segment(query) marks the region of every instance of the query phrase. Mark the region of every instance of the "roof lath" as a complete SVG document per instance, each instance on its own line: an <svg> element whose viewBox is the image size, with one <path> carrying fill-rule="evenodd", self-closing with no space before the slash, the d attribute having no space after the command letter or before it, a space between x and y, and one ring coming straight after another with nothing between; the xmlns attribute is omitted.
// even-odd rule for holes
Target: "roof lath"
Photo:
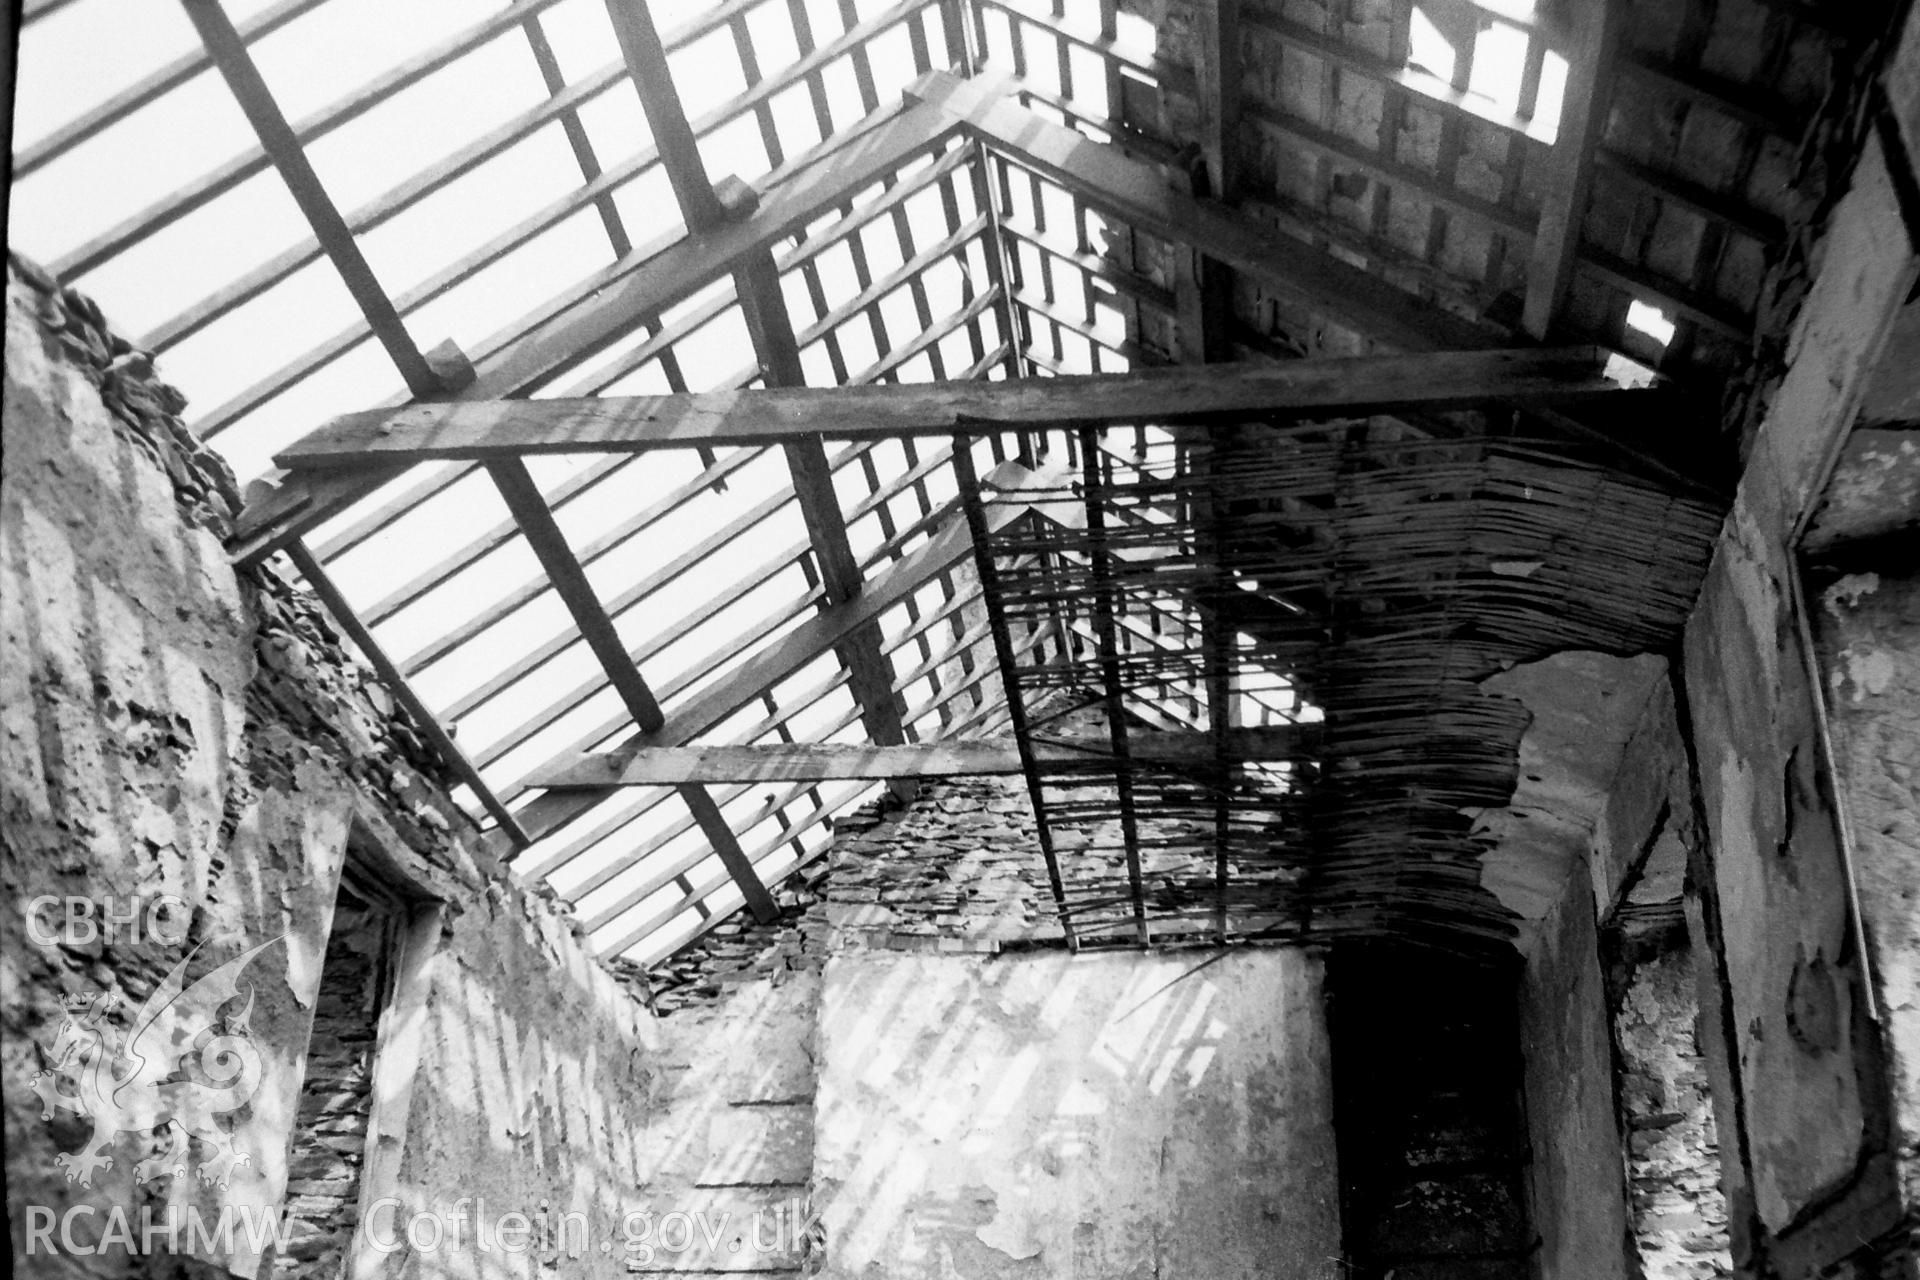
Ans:
<svg viewBox="0 0 1920 1280"><path fill-rule="evenodd" d="M1070 662L1078 648L1194 624L1201 663L1184 721L1224 735L1231 630L1162 600L1082 634L1060 617L1017 626L983 601L967 520L1011 539L1087 464L1124 455L1117 436L1082 442L1082 427L1125 424L1138 461L1161 449L1197 466L1217 422L1342 421L1430 439L1527 438L1691 502L1723 486L1726 458L1703 413L1619 411L1617 397L1667 402L1664 383L1623 392L1597 362L1537 343L1600 344L1686 382L1711 382L1744 360L1767 256L1786 233L1792 151L1848 35L1800 5L1771 0L1755 41L1731 40L1710 4L1663 5L1657 23L1626 6L1394 1L1314 7L1208 0L1145 7L1130 0L514 0L510 3L204 0L110 12L107 0L28 3L14 197L16 244L108 300L197 400L192 424L253 485L233 555L242 562L286 551L465 781L474 818L515 867L573 899L604 952L648 960L742 905L769 912L778 879L825 848L834 815L876 793L871 774L708 775L579 791L553 779L617 746L910 747L988 735L1030 714L1001 676ZM1011 380L1234 360L1236 376L1131 382L1099 404ZM1367 395L1327 390L1325 357L1376 355ZM1022 547L1037 569L1060 573L1076 552ZM61 65L86 48L95 76Z"/></svg>

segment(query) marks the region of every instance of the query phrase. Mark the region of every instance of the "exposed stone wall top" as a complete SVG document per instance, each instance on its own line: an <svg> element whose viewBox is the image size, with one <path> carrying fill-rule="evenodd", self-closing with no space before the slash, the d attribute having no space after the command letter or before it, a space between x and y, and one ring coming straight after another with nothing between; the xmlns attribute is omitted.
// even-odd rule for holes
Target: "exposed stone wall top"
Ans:
<svg viewBox="0 0 1920 1280"><path fill-rule="evenodd" d="M250 720L261 726L278 722L331 757L384 801L390 816L416 851L445 870L462 872L469 883L477 879L471 863L452 849L451 830L472 826L445 797L454 779L373 672L350 651L316 600L270 563L239 572L247 609L253 615L256 676L248 691ZM183 522L225 539L243 503L230 467L183 423L186 397L157 375L152 357L113 329L91 297L60 283L23 256L10 252L9 285L47 336L96 386L118 429L168 476ZM277 771L268 752L256 757L269 774L253 781L266 785ZM148 709L134 704L125 710L136 719Z"/></svg>
<svg viewBox="0 0 1920 1280"><path fill-rule="evenodd" d="M923 787L920 798L903 810L872 816L870 826L843 823L837 831L827 892L827 916L835 949L881 948L942 951L993 951L1008 943L1056 941L1061 936L1023 777L967 777Z"/></svg>
<svg viewBox="0 0 1920 1280"><path fill-rule="evenodd" d="M339 880L349 854L406 904L411 1006L381 1058L411 1068L402 1148L384 1147L383 1179L406 1213L447 1214L463 1196L489 1196L495 1214L554 1205L614 1226L642 1172L654 1021L594 958L569 917L544 895L479 867L469 852L471 826L448 797L439 765L305 592L273 569L235 573L221 543L239 501L224 467L180 422L181 401L87 299L16 263L7 292L4 485L0 485L0 885L9 928L0 928L0 1047L14 1272L112 1277L189 1271L188 1257L244 1277L260 1273L263 1251L242 1232L231 1249L184 1238L152 1259L118 1246L86 1254L29 1247L27 1211L73 1221L83 1246L100 1242L116 1212L138 1232L142 1211L272 1211L311 1191L311 1171L289 1155ZM244 1083L203 1108L164 1116L106 1099L61 1038L124 1046L143 1003L171 972L186 983L243 956L248 1009L233 1036L247 1043ZM161 936L104 925L106 914L158 899L184 911ZM624 1258L594 1251L580 1269L601 1277L624 1273ZM458 1258L416 1261L412 1274L461 1274ZM86 928L60 928L61 904L93 908ZM215 1013L167 1024L189 1042ZM161 1050L144 1057L164 1075L180 1065Z"/></svg>

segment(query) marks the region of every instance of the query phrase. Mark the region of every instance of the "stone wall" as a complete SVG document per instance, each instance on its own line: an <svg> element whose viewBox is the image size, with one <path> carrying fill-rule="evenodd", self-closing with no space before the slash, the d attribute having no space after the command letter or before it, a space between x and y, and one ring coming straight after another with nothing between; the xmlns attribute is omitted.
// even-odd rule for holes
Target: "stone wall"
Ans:
<svg viewBox="0 0 1920 1280"><path fill-rule="evenodd" d="M1879 1014L1890 1056L1889 1073L1895 1117L1894 1148L1909 1205L1920 1204L1920 575L1914 568L1920 549L1910 533L1904 543L1881 544L1878 568L1839 574L1818 589L1817 632L1827 684L1838 773L1848 811L1859 894L1880 1001Z"/></svg>
<svg viewBox="0 0 1920 1280"><path fill-rule="evenodd" d="M925 786L912 806L867 814L837 827L827 897L827 917L836 949L877 948L902 950L993 951L1013 942L1058 942L1062 938L1023 777L967 777Z"/></svg>
<svg viewBox="0 0 1920 1280"><path fill-rule="evenodd" d="M328 1278L341 1275L358 1217L358 1201L371 1122L379 1023L391 984L390 961L397 939L398 915L379 895L359 895L344 881L338 892L315 1004L301 1095L289 1153L286 1214L295 1221L286 1246L275 1258L275 1276Z"/></svg>
<svg viewBox="0 0 1920 1280"><path fill-rule="evenodd" d="M438 765L309 598L270 569L236 574L220 544L238 502L225 468L180 425L181 401L84 298L23 265L10 278L7 304L4 489L0 491L0 658L6 930L0 932L0 994L9 1216L16 1274L95 1276L174 1273L204 1264L253 1277L270 1241L141 1234L142 1221L197 1208L210 1228L222 1208L270 1210L337 1178L340 1164L289 1164L339 878L349 852L404 904L406 938L384 1017L361 1194L394 1199L375 1221L384 1241L415 1212L445 1218L467 1198L485 1198L487 1214L580 1211L616 1222L645 1176L643 1131L671 1125L674 1091L647 1047L654 1020L590 955L552 904L475 864L467 821L449 802ZM149 1136L164 1117L100 1086L91 1067L134 1028L144 1000L185 986L187 991L135 1046L162 1076L204 1032L170 1115L198 1126L190 1144ZM352 1247L357 1275L532 1275L557 1251L477 1254L472 1235L426 1252ZM301 1251L341 1254L349 1216L333 1205ZM117 920L133 901L177 904L157 935ZM624 1274L623 1255L589 1247L571 1266L591 1276ZM234 959L245 959L229 990L191 985Z"/></svg>
<svg viewBox="0 0 1920 1280"><path fill-rule="evenodd" d="M1088 1213L1098 1256L1195 1265L1213 1276L1329 1272L1339 1251L1317 962L1300 952L1069 957L1058 947L1019 780L975 780L929 789L917 804L844 822L833 860L782 888L780 921L729 920L649 973L606 971L549 899L474 861L472 833L431 756L306 596L270 569L235 573L220 545L238 502L222 466L178 424L179 401L85 301L27 268L9 292L5 502L5 873L14 912L31 896L179 899L181 938L31 941L10 930L3 945L8 1192L18 1270L91 1276L165 1274L200 1265L254 1277L273 1249L227 1244L87 1253L115 1205L133 1216L175 1205L287 1207L294 1220L281 1273L411 1277L718 1271L790 1274L857 1265L862 1240L845 1216L880 1223L900 1202L849 1189L846 1162L874 1149L864 1107L815 1097L823 1068L845 1086L953 1025L971 1027L980 1070L1052 1055L1017 1128L975 1127L999 1145L984 1168L1068 1161L1092 1209L1038 1182L998 1188L999 1243L1026 1258L1035 1232L1066 1230L1047 1261L1070 1267ZM71 1183L53 1158L85 1135L61 1102L102 1112L60 1055L67 997L119 996L96 1025L124 1033L138 1004L197 943L185 980L243 955L237 996L200 1017L257 1058L248 1102L209 1131L251 1159L205 1185L206 1143L186 1144L188 1174L135 1182L149 1139L108 1133L114 1161ZM865 1019L864 982L891 966L958 962L967 969L881 979L900 995L897 1026ZM349 859L393 909L366 937L345 925L360 906L336 891ZM66 1250L56 1228L28 1255L27 1212L91 1207ZM965 1054L907 1073L939 1098ZM909 1124L895 1153L910 1166L940 1141ZM1081 989L1055 1035L1041 1008ZM1010 944L1039 952L909 957L898 950L995 952ZM1106 1147L1072 1148L1067 1130L1104 1132ZM1161 1200L1147 1200L1134 1174L1158 1169ZM952 1238L965 1252L996 1248L967 1227ZM56 1119L41 1120L36 1083L56 1101ZM1072 1107L1099 1098L1100 1123Z"/></svg>
<svg viewBox="0 0 1920 1280"><path fill-rule="evenodd" d="M847 952L828 961L821 1012L816 1181L827 1234L826 1277L950 1277L1206 1276L1215 1280L1272 1275L1328 1280L1340 1274L1340 1239L1320 963L1303 951L1239 949L1223 952L958 955Z"/></svg>
<svg viewBox="0 0 1920 1280"><path fill-rule="evenodd" d="M1622 1280L1628 1275L1626 1209L1621 1160L1622 1141L1615 1114L1613 1065L1592 893L1583 867L1574 867L1565 892L1543 922L1521 978L1520 1030L1530 1147L1529 1196L1534 1228L1540 1238L1540 1275Z"/></svg>
<svg viewBox="0 0 1920 1280"><path fill-rule="evenodd" d="M1734 1265L1791 1277L1825 1274L1911 1274L1914 1263L1901 1250L1914 1222L1891 1163L1894 1138L1886 1078L1887 1042L1869 1007L1906 998L1886 991L1887 965L1875 965L1871 992L1857 943L1838 822L1824 765L1818 711L1796 594L1793 541L1852 423L1893 321L1919 268L1881 135L1869 141L1826 227L1821 264L1786 346L1788 365L1754 432L1748 467L1685 637L1680 719L1693 748L1701 841L1694 857L1696 949L1704 982L1701 1024L1721 1143Z"/></svg>
<svg viewBox="0 0 1920 1280"><path fill-rule="evenodd" d="M662 1013L662 1081L724 1080L669 1105L673 1134L653 1150L652 1202L701 1205L738 1227L679 1256L678 1267L758 1271L793 1265L824 1275L1085 1274L1330 1275L1341 1252L1320 963L1302 951L1067 954L1057 928L1021 779L973 778L923 784L913 804L881 803L839 821L830 859L785 888L783 918L766 926L737 917L633 981Z"/></svg>
<svg viewBox="0 0 1920 1280"><path fill-rule="evenodd" d="M781 969L765 976L740 969L717 998L687 1004L660 1023L655 1074L635 1133L640 1169L620 1237L629 1273L716 1272L789 1275L818 1268L824 1242L811 1189L815 1155L816 1031L822 981L818 969Z"/></svg>
<svg viewBox="0 0 1920 1280"><path fill-rule="evenodd" d="M1691 797L1691 782L1671 684L1663 678L1648 698L1616 772L1591 841L1590 881L1571 889L1598 915L1598 960L1605 979L1603 997L1611 1035L1608 1071L1611 1076L1627 1193L1628 1269L1647 1277L1709 1277L1731 1273L1729 1229L1705 1054L1696 1030L1701 977L1688 942L1689 856L1700 840ZM1607 1170L1607 1197L1617 1196L1619 1173Z"/></svg>
<svg viewBox="0 0 1920 1280"><path fill-rule="evenodd" d="M738 987L764 978L777 985L795 973L818 973L828 953L829 926L825 890L828 865L822 860L800 868L773 892L779 916L764 925L744 910L714 923L708 931L648 968L619 958L611 966L643 1002L661 1018L686 1010L705 1009L724 1002Z"/></svg>
<svg viewBox="0 0 1920 1280"><path fill-rule="evenodd" d="M1725 1197L1720 1186L1720 1153L1705 1062L1695 1030L1699 1009L1692 953L1681 938L1677 946L1653 940L1622 958L1624 987L1613 1013L1614 1042L1618 1050L1620 1109L1626 1132L1631 1228L1643 1276L1665 1280L1709 1280L1731 1274Z"/></svg>

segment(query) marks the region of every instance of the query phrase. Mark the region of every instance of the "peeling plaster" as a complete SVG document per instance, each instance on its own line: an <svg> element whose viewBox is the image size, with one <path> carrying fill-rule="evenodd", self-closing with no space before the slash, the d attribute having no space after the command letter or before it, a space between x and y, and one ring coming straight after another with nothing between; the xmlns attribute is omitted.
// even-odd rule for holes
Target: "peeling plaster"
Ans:
<svg viewBox="0 0 1920 1280"><path fill-rule="evenodd" d="M826 1277L1111 1277L1284 1275L1305 1280L1334 1280L1340 1253L1328 1045L1318 959L1300 950L1241 948L1222 953L1070 955L1056 951L979 955L851 951L829 959L821 1004L814 1197L826 1206Z"/></svg>
<svg viewBox="0 0 1920 1280"><path fill-rule="evenodd" d="M1503 808L1468 811L1475 821L1475 832L1491 838L1494 846L1483 855L1482 884L1522 917L1519 949L1530 952L1541 921L1561 895L1574 868L1583 865L1624 748L1638 722L1647 699L1666 671L1666 660L1652 654L1621 658L1592 651L1570 650L1511 668L1479 682L1486 693L1515 699L1525 705L1532 718L1519 746L1517 782L1512 802Z"/></svg>
<svg viewBox="0 0 1920 1280"><path fill-rule="evenodd" d="M321 619L318 605L270 569L236 573L220 546L238 499L217 460L177 421L178 394L110 356L116 339L81 295L14 274L7 295L4 486L0 488L0 655L5 909L17 922L26 896L175 893L189 903L193 938L217 952L285 934L253 967L258 996L247 1025L262 1062L256 1091L231 1121L234 1146L252 1158L220 1186L190 1176L136 1187L137 1160L156 1145L150 1133L113 1138L114 1160L85 1185L67 1180L53 1160L73 1139L44 1120L30 1082L67 996L109 995L129 1018L179 953L155 937L71 946L32 946L21 929L0 930L0 1042L9 1202L107 1212L147 1204L200 1209L299 1203L311 1184L349 1180L354 1135L332 1130L318 1168L289 1162L337 882L352 831L403 893L430 892L449 901L437 955L422 964L421 1036L394 1059L413 1058L406 1133L383 1138L379 1187L401 1199L401 1217L483 1195L497 1206L573 1205L612 1221L641 1177L636 1148L649 1139L650 1063L636 1051L645 1014L548 904L505 880L485 881L445 816L457 812L434 776L439 766ZM545 1042L521 1127L547 1138L497 1148L485 1117L504 1114L496 1081L516 1044L502 1034L516 1016L540 1020ZM337 1274L348 1225L328 1213L300 1222L278 1275ZM244 1234L224 1245L183 1240L182 1272L255 1276L263 1260ZM106 1249L67 1260L62 1274L106 1280L149 1274L154 1260ZM603 1279L626 1274L624 1256L592 1254L574 1272ZM13 1272L36 1275L48 1266L14 1235Z"/></svg>
<svg viewBox="0 0 1920 1280"><path fill-rule="evenodd" d="M1920 430L1909 425L1900 429L1858 427L1847 437L1825 494L1809 526L1802 546L1814 554L1851 540L1872 538L1920 526Z"/></svg>
<svg viewBox="0 0 1920 1280"><path fill-rule="evenodd" d="M1855 705L1861 704L1867 697L1885 694L1893 685L1897 672L1895 656L1879 649L1850 646L1837 655L1845 670L1836 670L1829 679L1833 689ZM1846 693L1849 682L1852 686L1851 694Z"/></svg>

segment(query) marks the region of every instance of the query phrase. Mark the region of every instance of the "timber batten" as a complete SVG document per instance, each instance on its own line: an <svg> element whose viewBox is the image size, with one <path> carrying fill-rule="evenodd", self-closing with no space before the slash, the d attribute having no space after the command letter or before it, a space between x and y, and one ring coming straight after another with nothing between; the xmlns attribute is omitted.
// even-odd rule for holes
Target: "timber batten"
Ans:
<svg viewBox="0 0 1920 1280"><path fill-rule="evenodd" d="M1083 16L1023 0L904 0L832 11L734 1L658 28L645 4L606 3L608 30L587 58L552 0L524 0L428 40L354 89L293 112L276 94L268 46L258 43L325 20L330 0L288 0L230 27L193 0L210 53L155 64L143 79L22 148L18 174L51 189L168 95L215 68L258 133L224 161L160 198L135 201L52 256L63 273L137 273L160 233L198 225L277 167L307 224L225 278L215 273L147 330L187 364L252 325L262 334L297 325L273 306L335 276L352 302L184 420L226 450L252 488L228 549L244 567L286 549L377 662L519 862L590 903L598 944L623 950L699 930L725 862L771 880L820 855L831 816L882 766L849 778L788 778L768 797L722 780L695 814L674 798L701 779L540 795L568 760L602 756L649 724L659 750L778 748L855 735L909 769L945 737L997 730L1018 710L1004 704L999 639L1023 663L1069 666L1108 634L1126 665L1198 617L1199 678L1127 740L1175 730L1216 735L1209 796L1243 765L1218 745L1242 703L1249 628L1284 629L1299 605L1238 587L1173 582L1084 630L1055 603L1001 637L984 613L951 437L976 441L981 472L1016 457L1008 594L1059 564L1084 528L1061 514L1085 507L1036 478L1050 468L1084 470L1079 431L1102 426L1096 462L1124 474L1175 426L1181 467L1202 459L1209 440L1323 424L1328 438L1431 442L1634 476L1677 504L1718 504L1731 444L1714 434L1713 382L1743 360L1759 315L1761 268L1800 216L1768 194L1781 186L1781 156L1804 133L1820 88L1802 52L1840 45L1836 25L1776 6L1749 67L1704 57L1699 41L1720 20L1693 5L1680 41L1506 5L1447 18L1461 39L1450 75L1416 64L1408 0L1333 22L1218 0L1162 25L1151 51L1128 37L1124 4ZM334 166L356 131L390 119L428 81L502 53L530 57L534 86L444 152L365 191L348 191ZM574 176L490 222L467 200L455 221L476 224L415 271L393 254L420 219L461 206L469 185L550 143ZM1489 54L1470 38L1499 21L1519 44L1519 91L1495 103L1477 82ZM1117 578L1141 567L1138 523L1104 520ZM406 392L379 403L352 370L385 360ZM723 91L688 75L699 56L737 62L738 80ZM556 273L524 269L559 243L594 242ZM1634 303L1676 326L1663 346L1629 324ZM547 281L496 312L484 300L507 279ZM1564 103L1549 86L1549 55L1575 61ZM616 103L646 122L644 137L605 128ZM1645 367L1625 386L1592 344ZM494 476L506 474L520 518L501 509ZM1235 813L1206 816L1225 849ZM541 841L511 814L556 821Z"/></svg>

